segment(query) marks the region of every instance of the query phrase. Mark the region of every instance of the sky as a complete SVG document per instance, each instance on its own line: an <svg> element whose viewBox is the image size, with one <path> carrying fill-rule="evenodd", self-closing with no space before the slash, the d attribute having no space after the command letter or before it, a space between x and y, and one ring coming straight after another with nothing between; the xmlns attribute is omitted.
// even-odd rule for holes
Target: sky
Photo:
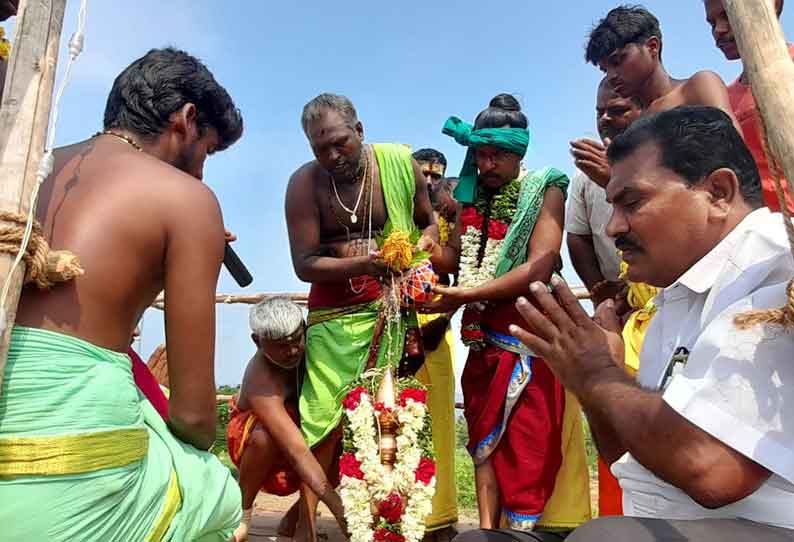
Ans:
<svg viewBox="0 0 794 542"><path fill-rule="evenodd" d="M530 122L532 146L524 161L530 169L551 165L573 175L568 141L583 136L596 137L594 102L600 71L584 62L584 44L590 28L619 2L598 0L559 2L504 0L497 2L405 0L393 3L352 0L344 2L221 2L205 0L139 0L133 3L105 0L88 2L85 50L77 62L63 102L56 143L65 144L85 139L100 129L106 98L115 77L132 61L154 47L177 46L201 58L232 96L245 118L245 134L235 146L207 159L204 179L219 197L227 227L240 237L234 247L254 276L254 284L243 290L222 270L218 290L225 293L302 292L309 288L293 274L283 210L285 187L292 172L313 157L299 124L303 105L322 91L344 94L356 105L368 142L397 142L440 149L448 158L450 175L456 175L466 150L441 133L443 122L452 114L471 121L496 93L507 92L517 95ZM701 69L713 69L729 83L742 71L739 63L728 63L714 45L700 0L648 0L643 4L659 18L663 35L663 62L673 77L686 77ZM247 322L247 305L219 305L217 310L216 383L238 385L244 367L254 350ZM162 314L153 309L145 314L137 350L146 358L164 339ZM68 0L61 52L77 24L79 0ZM580 283L563 248L564 277L574 285ZM457 345L456 373L463 367L464 349ZM783 13L783 28L792 28L794 14ZM13 19L4 25L12 37Z"/></svg>

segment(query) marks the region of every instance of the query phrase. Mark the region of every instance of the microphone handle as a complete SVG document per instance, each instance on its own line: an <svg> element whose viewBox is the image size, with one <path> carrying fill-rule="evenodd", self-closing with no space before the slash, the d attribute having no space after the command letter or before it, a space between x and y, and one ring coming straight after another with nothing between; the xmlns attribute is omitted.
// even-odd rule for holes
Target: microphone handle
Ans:
<svg viewBox="0 0 794 542"><path fill-rule="evenodd" d="M224 257L223 261L224 265L240 287L245 287L251 284L254 279L244 264L240 259L232 247L227 243L225 247Z"/></svg>

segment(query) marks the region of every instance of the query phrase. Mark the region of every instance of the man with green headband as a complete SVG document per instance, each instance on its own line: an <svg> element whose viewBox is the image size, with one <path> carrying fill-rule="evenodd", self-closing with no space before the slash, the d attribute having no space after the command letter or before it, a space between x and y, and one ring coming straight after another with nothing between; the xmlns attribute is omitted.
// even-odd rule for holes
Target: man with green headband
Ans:
<svg viewBox="0 0 794 542"><path fill-rule="evenodd" d="M495 97L487 108L477 116L474 127L452 116L447 122L443 132L469 148L454 196L465 206L461 214L462 234L458 269L459 287L437 287L440 298L421 309L430 312L446 312L465 305L462 323L462 340L470 349L462 379L469 438L468 448L474 462L481 529L497 529L503 515L509 528L520 530L570 530L590 518L587 474L579 405L565 391L542 359L535 356L509 334L508 327L521 319L515 307L516 298L527 293L531 280L547 282L559 266L567 176L551 167L529 172L520 165L530 142L527 120L514 96L503 94Z"/></svg>

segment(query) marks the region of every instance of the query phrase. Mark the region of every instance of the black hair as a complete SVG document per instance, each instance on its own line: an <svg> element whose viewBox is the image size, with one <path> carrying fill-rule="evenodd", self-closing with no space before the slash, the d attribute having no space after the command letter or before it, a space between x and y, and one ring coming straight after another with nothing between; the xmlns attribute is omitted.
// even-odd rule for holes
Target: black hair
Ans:
<svg viewBox="0 0 794 542"><path fill-rule="evenodd" d="M243 130L242 116L227 91L219 84L203 63L186 52L169 47L162 49L153 49L127 67L115 80L107 101L104 116L104 129L124 129L148 138L159 136L169 124L171 115L188 103L194 104L197 111L197 122L200 132L212 126L217 132L219 140L217 151L227 148L241 137Z"/></svg>
<svg viewBox="0 0 794 542"><path fill-rule="evenodd" d="M603 90L610 92L617 96L610 84L607 77L604 77L599 84L598 88L597 93L599 93ZM633 96L628 98L635 106L641 110L643 109L642 103L639 97Z"/></svg>
<svg viewBox="0 0 794 542"><path fill-rule="evenodd" d="M503 93L496 96L491 100L488 107L478 114L475 121L474 129L493 128L500 128L506 126L514 128L528 128L528 122L527 118L521 111L521 106L516 98L512 95Z"/></svg>
<svg viewBox="0 0 794 542"><path fill-rule="evenodd" d="M627 158L642 145L651 142L658 146L660 154L659 164L684 178L688 186L695 186L717 169L726 168L732 170L738 178L740 192L746 202L756 208L763 205L760 177L756 164L748 148L728 115L720 109L706 106L682 106L669 110L644 116L631 124L627 130L613 140L608 149L608 157L611 165Z"/></svg>
<svg viewBox="0 0 794 542"><path fill-rule="evenodd" d="M425 148L415 151L412 156L414 160L424 162L437 162L441 164L445 167L447 166L447 161L443 153L435 149L429 148Z"/></svg>
<svg viewBox="0 0 794 542"><path fill-rule="evenodd" d="M587 62L597 66L600 61L617 50L631 44L643 44L650 38L656 36L659 41L659 58L661 62L662 48L662 35L658 19L644 7L637 5L622 5L613 9L591 30L586 48L585 58Z"/></svg>

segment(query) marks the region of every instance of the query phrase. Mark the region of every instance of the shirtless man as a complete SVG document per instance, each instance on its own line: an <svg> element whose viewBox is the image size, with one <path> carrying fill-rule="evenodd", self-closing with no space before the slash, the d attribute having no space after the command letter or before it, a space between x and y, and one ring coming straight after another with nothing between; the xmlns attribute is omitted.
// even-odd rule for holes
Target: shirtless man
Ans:
<svg viewBox="0 0 794 542"><path fill-rule="evenodd" d="M224 251L224 224L215 194L201 182L205 158L232 145L243 133L242 117L231 98L202 63L185 52L169 49L153 50L131 64L116 78L106 104L103 133L56 151L54 173L43 183L36 217L53 249L69 249L79 256L86 274L45 292L26 287L20 301L0 399L0 456L7 438L30 438L30 461L56 437L60 448L74 459L31 471L24 460L6 467L0 491L0 518L7 540L78 540L90 531L92 539L107 541L142 540L167 531L174 540L226 540L239 521L241 496L227 469L207 451L215 439L216 419L214 370L215 290ZM127 351L137 321L162 289L167 299L166 330L171 390L167 423L135 389ZM46 503L47 514L29 514ZM175 515L164 512L178 506Z"/></svg>
<svg viewBox="0 0 794 542"><path fill-rule="evenodd" d="M702 105L716 107L723 110L734 120L734 124L740 129L734 118L725 84L718 75L710 71L700 71L687 79L675 79L667 73L662 63L662 35L657 18L645 9L638 6L621 6L610 11L591 32L586 49L586 61L601 69L606 75L607 81L617 95L627 98L633 98L639 101L644 113L662 111L685 105ZM596 160L606 164L606 148L609 144L609 139L603 144L587 139L572 142L572 151L576 160ZM592 180L605 188L608 179L606 175L596 176Z"/></svg>
<svg viewBox="0 0 794 542"><path fill-rule="evenodd" d="M287 298L269 298L254 306L250 313L251 338L258 349L246 367L239 395L230 403L231 413L227 432L228 448L231 459L240 469L239 481L242 494L243 519L234 536L237 542L247 539L253 503L260 488L269 493L284 496L299 491L299 481L304 481L329 508L345 530L345 524L341 500L327 479L323 470L304 440L298 425L298 396L304 368L305 326L302 310ZM294 514L291 509L279 530L287 529Z"/></svg>
<svg viewBox="0 0 794 542"><path fill-rule="evenodd" d="M781 210L775 186L775 176L766 156L762 123L747 75L743 69L739 77L728 86L728 94L735 117L741 126L744 139L754 158L759 170L765 204L775 213ZM741 55L736 42L731 25L723 5L723 0L704 0L706 20L710 27L715 43L728 61L741 60ZM794 212L794 206L787 189L787 181L780 170L779 173L789 211ZM784 0L775 0L775 8L778 18L782 15ZM789 54L794 58L794 44L788 43Z"/></svg>
<svg viewBox="0 0 794 542"><path fill-rule="evenodd" d="M340 435L336 430L341 419L343 390L357 377L369 362L380 367L389 361L396 365L399 360L387 359L388 348L381 348L375 331L380 311L373 304L381 295L381 280L389 276L389 269L376 251L375 236L389 221L393 227L407 232L416 228L426 230L426 239L438 240L426 182L408 147L399 144L365 145L363 127L350 100L339 95L323 94L308 102L303 111L302 125L316 159L300 167L291 177L286 193L286 216L294 270L301 280L312 283L308 302L310 313L307 334L306 376L300 398L300 418L304 436L326 470L336 454ZM306 490L308 511L301 515L313 523L316 499ZM299 529L299 536L314 537L314 525L308 525L306 530ZM391 338L393 344L403 345L404 331ZM407 315L403 321L415 322L415 315Z"/></svg>

